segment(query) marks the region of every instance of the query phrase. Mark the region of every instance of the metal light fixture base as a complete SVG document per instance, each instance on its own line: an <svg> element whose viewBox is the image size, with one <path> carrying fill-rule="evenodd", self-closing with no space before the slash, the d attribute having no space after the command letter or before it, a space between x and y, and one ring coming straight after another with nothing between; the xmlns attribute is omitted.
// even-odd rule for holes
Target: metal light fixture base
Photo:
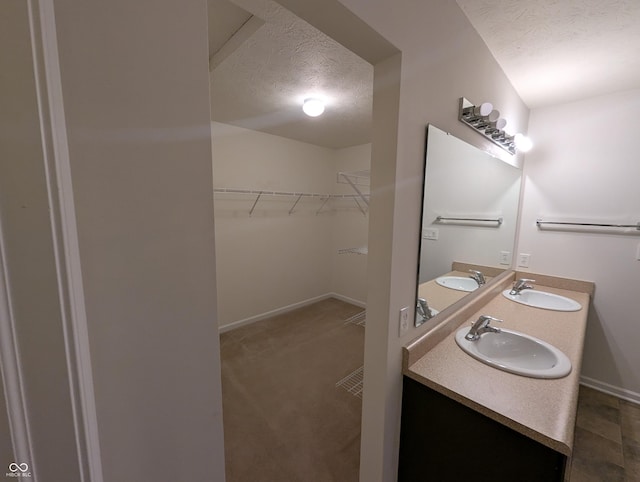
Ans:
<svg viewBox="0 0 640 482"><path fill-rule="evenodd" d="M491 115L482 115L478 114L480 109L462 96L459 103L459 120L467 125L480 134L512 155L516 155L516 149L514 140L514 136L510 136L501 129L496 127L496 119L491 119Z"/></svg>

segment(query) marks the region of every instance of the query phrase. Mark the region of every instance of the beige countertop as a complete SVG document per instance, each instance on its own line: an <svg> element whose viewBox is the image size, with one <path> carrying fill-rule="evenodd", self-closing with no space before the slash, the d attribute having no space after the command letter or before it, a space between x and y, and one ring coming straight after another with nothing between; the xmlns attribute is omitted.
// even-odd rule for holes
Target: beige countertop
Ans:
<svg viewBox="0 0 640 482"><path fill-rule="evenodd" d="M579 379L590 294L536 284L537 289L566 296L581 303L582 309L576 312L562 312L546 310L526 306L508 300L494 289L488 301L480 300L477 311L463 319L450 320L457 325L447 329L452 332L416 361L404 368L404 374L429 387L557 451L570 457L572 450ZM568 356L572 364L572 371L568 376L558 379L534 379L505 372L481 363L462 351L457 345L454 338L458 326L468 325L484 314L504 320L500 327L514 330L536 337L557 347ZM412 343L405 354L405 361L416 358L410 356L410 351L419 345L420 341ZM511 279L502 282L502 289L511 285ZM435 297L433 297L434 308L438 308Z"/></svg>

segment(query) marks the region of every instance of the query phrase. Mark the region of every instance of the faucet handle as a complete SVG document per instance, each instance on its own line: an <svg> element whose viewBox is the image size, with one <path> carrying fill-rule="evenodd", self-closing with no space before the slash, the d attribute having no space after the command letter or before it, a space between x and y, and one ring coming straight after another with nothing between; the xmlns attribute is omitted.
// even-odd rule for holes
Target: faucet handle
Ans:
<svg viewBox="0 0 640 482"><path fill-rule="evenodd" d="M419 297L418 296L416 304L416 317L415 326L418 327L427 320L431 319L434 315L425 298ZM418 314L421 318L421 320L418 320Z"/></svg>
<svg viewBox="0 0 640 482"><path fill-rule="evenodd" d="M521 278L517 280L516 283L524 284L529 283L534 283L537 281L533 279Z"/></svg>
<svg viewBox="0 0 640 482"><path fill-rule="evenodd" d="M535 280L531 279L522 278L515 281L513 287L511 290L509 294L512 295L519 295L522 290L527 289L533 289L532 285L527 283L535 283Z"/></svg>
<svg viewBox="0 0 640 482"><path fill-rule="evenodd" d="M502 322L503 320L498 319L488 315L481 315L473 324L469 331L465 336L465 339L471 341L475 341L479 340L481 335L488 332L493 333L500 333L501 329L490 326L490 322L493 321Z"/></svg>
<svg viewBox="0 0 640 482"><path fill-rule="evenodd" d="M484 285L486 281L482 272L478 270L469 269L468 272L471 273L471 278L475 280L478 284L479 285Z"/></svg>
<svg viewBox="0 0 640 482"><path fill-rule="evenodd" d="M489 323L493 321L502 323L503 321L504 320L500 319L487 315L481 315L476 322L472 322L475 323L479 323L480 326L485 326L489 325Z"/></svg>

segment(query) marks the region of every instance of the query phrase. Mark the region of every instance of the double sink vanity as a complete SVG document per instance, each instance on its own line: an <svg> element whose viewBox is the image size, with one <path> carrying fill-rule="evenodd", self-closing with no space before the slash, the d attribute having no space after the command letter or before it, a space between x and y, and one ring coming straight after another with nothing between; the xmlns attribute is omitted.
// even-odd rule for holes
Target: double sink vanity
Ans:
<svg viewBox="0 0 640 482"><path fill-rule="evenodd" d="M579 378L589 301L594 289L593 283L516 272L509 270L488 279L487 283L470 293L444 286L436 280L423 283L418 288L419 296L427 296L435 309L441 308L439 316L426 321L432 325L426 334L404 348L403 361L404 379L399 480L417 480L458 481L462 480L513 481L566 481L572 451ZM525 288L518 294L509 294L517 280L527 277L537 279L533 288ZM445 277L463 277L466 265L454 262L454 269ZM491 272L491 268L472 267Z"/></svg>
<svg viewBox="0 0 640 482"><path fill-rule="evenodd" d="M403 389L398 481L428 481L547 482L568 480L572 450L582 356L589 303L594 290L593 283L517 271L512 266L525 264L542 253L518 254L518 263L513 263L522 173L514 159L498 159L430 125L427 130L427 140L415 325L423 334L403 349Z"/></svg>

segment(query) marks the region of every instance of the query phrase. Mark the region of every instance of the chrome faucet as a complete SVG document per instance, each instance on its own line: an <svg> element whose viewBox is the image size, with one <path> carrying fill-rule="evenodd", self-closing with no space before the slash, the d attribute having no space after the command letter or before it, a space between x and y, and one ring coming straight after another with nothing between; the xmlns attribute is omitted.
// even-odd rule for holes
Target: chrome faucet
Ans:
<svg viewBox="0 0 640 482"><path fill-rule="evenodd" d="M478 286L483 286L486 282L485 278L482 272L477 270L471 270L470 268L469 272L471 273L470 278L474 279L478 284Z"/></svg>
<svg viewBox="0 0 640 482"><path fill-rule="evenodd" d="M428 305L427 300L423 298L418 298L417 301L417 313L425 320L431 319L433 316L432 312Z"/></svg>
<svg viewBox="0 0 640 482"><path fill-rule="evenodd" d="M481 315L473 324L471 328L465 337L466 340L473 341L477 341L482 334L490 332L493 333L498 333L502 330L489 325L493 321L498 322L502 322L502 320L486 315Z"/></svg>
<svg viewBox="0 0 640 482"><path fill-rule="evenodd" d="M527 283L535 283L535 280L529 279L519 279L514 283L513 287L509 293L511 295L519 295L523 289L533 289L532 285Z"/></svg>

